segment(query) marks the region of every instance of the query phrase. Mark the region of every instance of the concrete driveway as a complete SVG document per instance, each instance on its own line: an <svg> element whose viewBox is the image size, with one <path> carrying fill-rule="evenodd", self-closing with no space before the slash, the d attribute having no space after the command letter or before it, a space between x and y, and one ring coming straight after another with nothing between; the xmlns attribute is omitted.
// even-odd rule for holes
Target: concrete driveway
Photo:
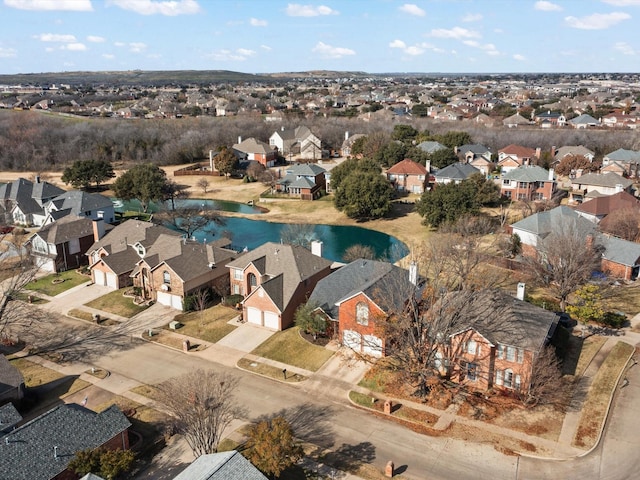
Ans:
<svg viewBox="0 0 640 480"><path fill-rule="evenodd" d="M257 326L246 323L238 325L240 326L227 335L216 344L219 345L248 353L252 351L270 337L276 332Z"/></svg>

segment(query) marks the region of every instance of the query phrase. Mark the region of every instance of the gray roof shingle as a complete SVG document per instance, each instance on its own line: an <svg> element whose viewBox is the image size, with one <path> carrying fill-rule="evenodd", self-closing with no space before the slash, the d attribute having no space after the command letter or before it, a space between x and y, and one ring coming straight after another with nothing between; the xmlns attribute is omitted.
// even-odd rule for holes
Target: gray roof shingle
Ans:
<svg viewBox="0 0 640 480"><path fill-rule="evenodd" d="M175 480L268 480L263 474L238 452L234 450L233 451L202 455L195 460L182 472L173 479Z"/></svg>
<svg viewBox="0 0 640 480"><path fill-rule="evenodd" d="M441 169L434 175L437 181L439 179L463 180L467 179L472 175L480 172L480 170L473 166L469 164L463 163L455 163Z"/></svg>

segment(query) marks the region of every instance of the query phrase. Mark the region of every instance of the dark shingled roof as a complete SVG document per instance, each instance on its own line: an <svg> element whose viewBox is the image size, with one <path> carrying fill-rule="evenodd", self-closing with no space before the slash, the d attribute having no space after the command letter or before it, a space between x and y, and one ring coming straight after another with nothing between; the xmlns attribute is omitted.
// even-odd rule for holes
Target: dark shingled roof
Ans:
<svg viewBox="0 0 640 480"><path fill-rule="evenodd" d="M55 205L57 210L63 210L70 209L70 214L77 215L84 214L84 212L95 211L114 207L110 199L100 194L92 194L77 190L73 190L71 191L67 191L51 200L51 202Z"/></svg>
<svg viewBox="0 0 640 480"><path fill-rule="evenodd" d="M13 426L22 421L22 417L12 403L8 403L0 407L0 433L6 433L11 430Z"/></svg>
<svg viewBox="0 0 640 480"><path fill-rule="evenodd" d="M20 371L8 361L4 355L0 354L0 396L7 390L16 388L24 383L24 378Z"/></svg>
<svg viewBox="0 0 640 480"><path fill-rule="evenodd" d="M49 224L43 227L33 235L39 236L46 242L50 244L57 245L64 243L72 239L78 239L93 235L93 222L90 218L71 216L66 216L55 222Z"/></svg>
<svg viewBox="0 0 640 480"><path fill-rule="evenodd" d="M236 450L212 454L206 454L199 457L189 466L182 472L173 479L176 480L268 480L265 476Z"/></svg>
<svg viewBox="0 0 640 480"><path fill-rule="evenodd" d="M49 480L64 471L76 452L86 449L95 449L128 429L132 425L115 404L99 414L76 404L61 404L0 438L0 471L3 479L20 480Z"/></svg>

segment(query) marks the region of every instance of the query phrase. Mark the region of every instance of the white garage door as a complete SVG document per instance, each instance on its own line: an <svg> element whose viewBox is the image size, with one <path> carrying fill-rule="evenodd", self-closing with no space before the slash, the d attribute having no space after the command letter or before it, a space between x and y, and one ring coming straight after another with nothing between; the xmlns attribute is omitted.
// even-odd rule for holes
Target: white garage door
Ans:
<svg viewBox="0 0 640 480"><path fill-rule="evenodd" d="M346 347L351 348L360 353L361 345L361 335L357 332L349 330L345 330L343 333L343 343Z"/></svg>
<svg viewBox="0 0 640 480"><path fill-rule="evenodd" d="M182 298L178 295L173 295L169 293L165 292L157 292L157 299L158 303L180 310L182 310Z"/></svg>
<svg viewBox="0 0 640 480"><path fill-rule="evenodd" d="M246 321L249 323L258 325L262 325L262 313L259 309L251 307L247 307L247 317Z"/></svg>
<svg viewBox="0 0 640 480"><path fill-rule="evenodd" d="M94 283L97 285L104 286L106 285L105 273L104 272L100 270L94 269L93 272L94 279Z"/></svg>
<svg viewBox="0 0 640 480"><path fill-rule="evenodd" d="M280 329L279 320L278 314L273 312L264 312L264 326L269 328L271 329L278 330Z"/></svg>
<svg viewBox="0 0 640 480"><path fill-rule="evenodd" d="M372 335L365 335L363 339L363 353L369 355L376 357L382 357L382 340L379 338Z"/></svg>
<svg viewBox="0 0 640 480"><path fill-rule="evenodd" d="M112 273L106 273L106 285L109 287L116 289L118 288L117 275L116 275Z"/></svg>

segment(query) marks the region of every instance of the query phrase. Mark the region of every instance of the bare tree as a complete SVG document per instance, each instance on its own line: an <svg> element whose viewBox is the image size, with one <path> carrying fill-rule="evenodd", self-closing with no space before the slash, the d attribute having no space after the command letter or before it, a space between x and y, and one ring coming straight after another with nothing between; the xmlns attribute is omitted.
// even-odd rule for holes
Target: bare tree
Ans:
<svg viewBox="0 0 640 480"><path fill-rule="evenodd" d="M345 250L343 257L343 261L347 262L351 262L358 259L368 259L372 260L375 259L375 253L372 247L366 245L358 244L354 244Z"/></svg>
<svg viewBox="0 0 640 480"><path fill-rule="evenodd" d="M550 233L539 241L534 255L525 257L530 272L538 282L548 287L559 300L561 310L565 311L568 295L579 287L588 281L593 272L600 269L602 248L598 243L598 237L591 227L588 221L580 218L565 220L562 225L554 224Z"/></svg>
<svg viewBox="0 0 640 480"><path fill-rule="evenodd" d="M630 241L636 242L640 237L640 209L636 208L625 208L612 211L600 224L601 230L605 232L624 239Z"/></svg>
<svg viewBox="0 0 640 480"><path fill-rule="evenodd" d="M315 231L315 226L312 224L286 224L281 231L281 241L288 244L301 246L308 248L313 240L316 238Z"/></svg>
<svg viewBox="0 0 640 480"><path fill-rule="evenodd" d="M238 380L226 374L219 374L210 370L197 370L169 380L158 386L162 403L167 407L173 418L176 431L182 434L196 457L206 454L215 453L225 428L235 419L240 417L242 412L234 403L234 392L237 386Z"/></svg>
<svg viewBox="0 0 640 480"><path fill-rule="evenodd" d="M564 408L570 399L573 386L570 381L563 377L555 348L549 344L541 350L535 357L532 367L532 371L529 389L525 397L525 404L532 406L543 404L551 405L560 408Z"/></svg>
<svg viewBox="0 0 640 480"><path fill-rule="evenodd" d="M203 205L202 207L180 207L172 209L164 209L154 215L154 221L184 233L189 239L197 232L201 231L209 234L213 234L213 227L216 225L224 225L224 219L217 210L209 208Z"/></svg>
<svg viewBox="0 0 640 480"><path fill-rule="evenodd" d="M196 186L201 189L206 194L210 185L209 181L206 177L202 177L196 182Z"/></svg>

